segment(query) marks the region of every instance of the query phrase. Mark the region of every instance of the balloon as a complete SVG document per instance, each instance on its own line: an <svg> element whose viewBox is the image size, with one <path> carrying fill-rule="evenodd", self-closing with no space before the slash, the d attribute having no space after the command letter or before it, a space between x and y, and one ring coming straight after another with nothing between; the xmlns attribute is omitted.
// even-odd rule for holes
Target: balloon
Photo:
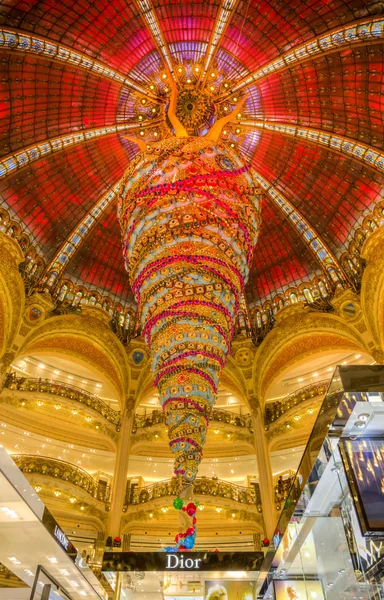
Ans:
<svg viewBox="0 0 384 600"><path fill-rule="evenodd" d="M184 544L185 548L189 549L193 548L194 544L194 540L192 536L187 536L184 540Z"/></svg>
<svg viewBox="0 0 384 600"><path fill-rule="evenodd" d="M178 497L174 499L173 504L174 508L178 509L179 511L183 506L183 500L180 498Z"/></svg>
<svg viewBox="0 0 384 600"><path fill-rule="evenodd" d="M186 535L189 536L193 536L195 532L195 531L193 527L189 527L186 531Z"/></svg>

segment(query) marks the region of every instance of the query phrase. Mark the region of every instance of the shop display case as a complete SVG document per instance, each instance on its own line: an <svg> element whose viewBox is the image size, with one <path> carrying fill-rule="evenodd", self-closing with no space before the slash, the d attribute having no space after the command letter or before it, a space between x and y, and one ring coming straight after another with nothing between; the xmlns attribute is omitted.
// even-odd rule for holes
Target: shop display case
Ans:
<svg viewBox="0 0 384 600"><path fill-rule="evenodd" d="M261 568L257 588L258 598L265 600L376 600L384 598L384 486L384 366L341 366L335 372L325 397L295 478L284 506L272 541Z"/></svg>

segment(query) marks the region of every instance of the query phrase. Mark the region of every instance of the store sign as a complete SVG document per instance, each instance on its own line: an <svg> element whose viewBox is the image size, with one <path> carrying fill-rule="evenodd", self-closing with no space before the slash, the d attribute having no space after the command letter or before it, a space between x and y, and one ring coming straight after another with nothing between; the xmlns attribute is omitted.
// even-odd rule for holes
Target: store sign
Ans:
<svg viewBox="0 0 384 600"><path fill-rule="evenodd" d="M184 555L172 554L166 554L166 562L165 569L178 569L176 570L185 569L197 570L200 568L200 564L202 560L201 558L194 559L189 557L184 559Z"/></svg>
<svg viewBox="0 0 384 600"><path fill-rule="evenodd" d="M264 552L206 552L200 551L199 553L173 552L117 552L108 551L103 554L102 572L131 572L135 571L148 572L154 571L175 572L181 571L185 572L230 571L259 571L264 559Z"/></svg>
<svg viewBox="0 0 384 600"><path fill-rule="evenodd" d="M69 540L62 530L56 525L53 532L54 536L59 542L62 547L67 551L68 549L69 544Z"/></svg>

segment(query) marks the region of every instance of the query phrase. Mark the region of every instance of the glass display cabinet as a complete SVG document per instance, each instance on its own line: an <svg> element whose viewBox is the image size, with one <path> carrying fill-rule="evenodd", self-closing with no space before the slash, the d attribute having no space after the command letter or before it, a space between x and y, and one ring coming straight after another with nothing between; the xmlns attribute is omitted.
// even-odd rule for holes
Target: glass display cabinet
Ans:
<svg viewBox="0 0 384 600"><path fill-rule="evenodd" d="M323 402L298 470L286 500L273 538L262 565L257 586L257 597L261 600L374 600L384 599L384 366L340 366L335 372Z"/></svg>

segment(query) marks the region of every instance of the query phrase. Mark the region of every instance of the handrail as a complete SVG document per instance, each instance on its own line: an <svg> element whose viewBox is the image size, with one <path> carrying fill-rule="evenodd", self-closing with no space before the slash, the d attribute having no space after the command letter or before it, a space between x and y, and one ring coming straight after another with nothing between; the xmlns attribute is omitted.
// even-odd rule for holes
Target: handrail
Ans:
<svg viewBox="0 0 384 600"><path fill-rule="evenodd" d="M194 495L208 495L223 498L250 505L256 505L261 508L261 504L260 493L258 484L248 487L240 486L236 484L215 478L200 477L196 479L194 485ZM132 493L126 498L126 505L137 505L149 502L153 500L177 494L177 482L174 477L173 479L163 480L144 487L136 487L132 489Z"/></svg>
<svg viewBox="0 0 384 600"><path fill-rule="evenodd" d="M12 458L20 470L26 474L38 474L56 478L63 481L67 481L79 487L96 499L105 502L109 501L110 491L109 486L101 486L99 481L95 480L88 472L65 461L43 456L39 456L24 454L13 454Z"/></svg>
<svg viewBox="0 0 384 600"><path fill-rule="evenodd" d="M36 392L54 394L82 403L99 413L104 418L118 427L120 424L121 416L120 411L115 411L104 401L96 395L75 386L66 384L53 380L45 378L29 378L19 377L13 372L6 375L4 387L8 389L30 392Z"/></svg>
<svg viewBox="0 0 384 600"><path fill-rule="evenodd" d="M281 401L272 402L266 405L264 417L264 423L267 428L289 410L312 397L325 394L330 381L327 379L303 387L289 394Z"/></svg>
<svg viewBox="0 0 384 600"><path fill-rule="evenodd" d="M213 408L210 417L210 421L224 422L224 423L239 427L248 428L251 433L252 431L252 418L250 414L241 415L224 409ZM135 414L133 426L133 433L136 433L138 429L152 427L153 425L165 423L165 414L160 410L154 410L153 412L145 415Z"/></svg>

